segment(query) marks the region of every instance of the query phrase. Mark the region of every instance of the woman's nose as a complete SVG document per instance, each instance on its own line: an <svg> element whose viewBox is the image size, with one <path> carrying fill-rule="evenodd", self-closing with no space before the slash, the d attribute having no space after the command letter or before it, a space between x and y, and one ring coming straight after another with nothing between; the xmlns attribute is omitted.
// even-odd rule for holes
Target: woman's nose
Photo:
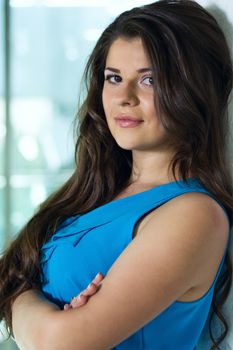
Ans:
<svg viewBox="0 0 233 350"><path fill-rule="evenodd" d="M123 106L124 105L137 105L139 102L139 98L136 90L135 87L129 84L128 85L122 86L119 92L119 104Z"/></svg>

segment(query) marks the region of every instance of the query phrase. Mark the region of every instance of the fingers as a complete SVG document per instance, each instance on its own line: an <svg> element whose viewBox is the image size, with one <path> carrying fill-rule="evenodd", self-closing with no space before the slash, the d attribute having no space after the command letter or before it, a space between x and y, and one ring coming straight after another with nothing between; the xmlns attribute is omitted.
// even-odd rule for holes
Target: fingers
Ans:
<svg viewBox="0 0 233 350"><path fill-rule="evenodd" d="M92 282L98 285L104 278L105 277L100 271L96 276Z"/></svg>
<svg viewBox="0 0 233 350"><path fill-rule="evenodd" d="M79 307L83 305L88 301L90 297L96 293L100 288L100 284L104 278L105 277L102 273L98 273L92 281L85 290L80 293L77 297L72 298L70 304L65 304L64 306L64 310L67 310L71 308L75 308Z"/></svg>
<svg viewBox="0 0 233 350"><path fill-rule="evenodd" d="M70 303L72 307L75 307L80 306L84 304L88 301L89 297L93 295L98 291L99 288L100 287L92 282L91 282L87 288L83 291L76 297L73 298Z"/></svg>
<svg viewBox="0 0 233 350"><path fill-rule="evenodd" d="M65 304L64 306L64 310L68 310L69 309L73 307L69 304Z"/></svg>
<svg viewBox="0 0 233 350"><path fill-rule="evenodd" d="M87 295L91 295L95 293L99 288L98 288L100 284L104 278L105 277L102 273L98 273L96 276L88 286L81 294Z"/></svg>
<svg viewBox="0 0 233 350"><path fill-rule="evenodd" d="M71 300L70 305L72 308L76 308L81 306L85 304L88 300L88 296L83 294L83 292L81 293L76 297L75 297Z"/></svg>
<svg viewBox="0 0 233 350"><path fill-rule="evenodd" d="M87 296L95 294L97 290L99 287L98 285L92 282L88 285L88 287L80 294L84 294L82 295Z"/></svg>

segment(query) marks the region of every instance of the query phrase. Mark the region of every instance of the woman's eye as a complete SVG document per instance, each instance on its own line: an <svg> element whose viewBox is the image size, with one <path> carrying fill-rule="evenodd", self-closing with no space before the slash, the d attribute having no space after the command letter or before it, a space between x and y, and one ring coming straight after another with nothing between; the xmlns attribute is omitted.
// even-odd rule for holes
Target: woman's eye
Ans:
<svg viewBox="0 0 233 350"><path fill-rule="evenodd" d="M107 75L105 78L105 80L109 81L109 82L114 84L117 83L121 82L122 79L121 78L119 75L111 74L112 75Z"/></svg>
<svg viewBox="0 0 233 350"><path fill-rule="evenodd" d="M151 77L146 77L143 79L142 80L144 84L149 86L153 85L153 77L149 76Z"/></svg>
<svg viewBox="0 0 233 350"><path fill-rule="evenodd" d="M107 81L109 81L109 83L114 84L120 83L122 80L121 76L114 74L110 74L105 77L106 82ZM153 84L153 77L151 76L147 76L149 77L145 77L141 79L141 82L146 85L148 86L152 86Z"/></svg>

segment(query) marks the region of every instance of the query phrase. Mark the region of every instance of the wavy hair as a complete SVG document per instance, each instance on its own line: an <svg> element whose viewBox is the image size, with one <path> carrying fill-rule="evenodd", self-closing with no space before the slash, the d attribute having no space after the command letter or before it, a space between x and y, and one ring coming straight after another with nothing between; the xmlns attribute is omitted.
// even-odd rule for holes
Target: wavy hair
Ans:
<svg viewBox="0 0 233 350"><path fill-rule="evenodd" d="M169 165L176 180L175 170L177 166L181 179L186 180L189 172L200 180L202 184L220 200L227 210L232 226L233 206L233 184L226 157L226 145L228 126L227 108L233 80L232 61L226 39L216 20L209 12L194 1L186 0L163 0L147 5L134 8L119 15L103 32L96 44L88 60L84 74L87 90L86 97L76 116L74 126L76 138L75 153L75 170L66 183L54 193L50 195L7 248L0 260L0 320L4 319L11 336L12 334L12 321L11 304L19 294L31 288L41 288L43 277L40 262L42 245L46 243L63 221L70 216L85 213L110 201L129 185L132 168L132 152L119 147L108 128L102 102L102 93L106 58L111 45L119 37L131 39L140 37L151 61L154 81L155 103L158 115L174 146L175 153ZM232 280L232 266L228 248L225 263L225 271L216 283L209 322L209 331L213 345L210 349L220 349L218 345L225 337L228 331L228 325L221 309L229 293ZM210 326L215 314L224 325L224 332L215 340Z"/></svg>

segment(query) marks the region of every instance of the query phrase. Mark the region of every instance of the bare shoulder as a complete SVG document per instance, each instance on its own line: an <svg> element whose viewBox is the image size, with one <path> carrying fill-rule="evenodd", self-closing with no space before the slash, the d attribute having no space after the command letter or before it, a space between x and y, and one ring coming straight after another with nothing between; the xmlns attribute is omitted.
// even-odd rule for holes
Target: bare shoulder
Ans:
<svg viewBox="0 0 233 350"><path fill-rule="evenodd" d="M170 226L170 232L174 232L180 239L180 243L184 244L183 248L188 247L195 250L196 256L193 262L196 262L196 275L193 274L193 286L183 294L178 300L183 301L192 301L201 297L209 288L213 283L225 250L228 238L229 230L229 222L226 213L219 203L213 198L206 194L198 192L190 192L174 198L150 213L145 226L148 229L159 225L163 225L167 221L166 225ZM178 231L186 233L184 238L177 233ZM140 234L143 234L143 230L141 230Z"/></svg>
<svg viewBox="0 0 233 350"><path fill-rule="evenodd" d="M224 244L228 237L229 224L227 216L224 210L218 202L207 194L198 192L190 192L178 196L170 200L158 208L151 212L148 218L147 224L151 223L156 220L162 220L169 215L169 221L174 224L182 219L189 223L191 226L199 223L207 228L211 229L212 234L220 235L220 238L222 238Z"/></svg>
<svg viewBox="0 0 233 350"><path fill-rule="evenodd" d="M222 243L224 247L227 242L229 229L229 223L227 215L225 211L219 203L215 199L208 195L204 193L196 192L191 192L179 196L167 203L170 205L170 209L176 207L176 211L181 208L183 215L187 215L189 219L191 224L195 227L195 223L203 224L204 228L209 229L209 235L216 239L215 242Z"/></svg>

